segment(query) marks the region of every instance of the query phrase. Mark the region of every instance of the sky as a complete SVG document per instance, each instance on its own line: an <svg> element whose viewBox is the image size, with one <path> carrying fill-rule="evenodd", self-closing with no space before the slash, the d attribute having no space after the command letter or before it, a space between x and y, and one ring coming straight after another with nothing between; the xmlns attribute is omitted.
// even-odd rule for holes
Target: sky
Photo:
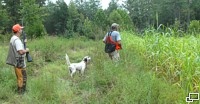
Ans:
<svg viewBox="0 0 200 104"><path fill-rule="evenodd" d="M106 9L108 6L111 0L100 0L101 2L102 9ZM68 3L72 0L63 0L68 4L70 4ZM122 2L122 0L118 0L120 1L117 3L121 4ZM57 0L50 0L55 3Z"/></svg>

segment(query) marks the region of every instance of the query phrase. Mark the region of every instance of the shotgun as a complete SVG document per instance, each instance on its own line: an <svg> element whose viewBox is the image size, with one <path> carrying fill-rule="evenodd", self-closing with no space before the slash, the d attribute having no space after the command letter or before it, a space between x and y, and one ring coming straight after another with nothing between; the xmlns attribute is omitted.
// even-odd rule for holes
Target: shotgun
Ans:
<svg viewBox="0 0 200 104"><path fill-rule="evenodd" d="M23 38L24 49L26 49L26 44L25 40L28 38L26 38L26 34L23 30L22 32ZM33 61L31 56L30 55L28 51L26 54L27 62L32 62Z"/></svg>

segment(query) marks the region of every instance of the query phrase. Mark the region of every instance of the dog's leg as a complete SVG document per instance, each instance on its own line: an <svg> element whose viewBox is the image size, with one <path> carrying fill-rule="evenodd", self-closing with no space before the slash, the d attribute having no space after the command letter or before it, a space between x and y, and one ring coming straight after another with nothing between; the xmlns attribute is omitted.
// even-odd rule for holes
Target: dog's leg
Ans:
<svg viewBox="0 0 200 104"><path fill-rule="evenodd" d="M70 74L72 78L73 76L73 75L76 71L76 69L75 68L71 68L71 73Z"/></svg>
<svg viewBox="0 0 200 104"><path fill-rule="evenodd" d="M85 68L83 66L81 70L81 75L83 76Z"/></svg>
<svg viewBox="0 0 200 104"><path fill-rule="evenodd" d="M71 67L69 67L69 68L69 72L71 75L72 71Z"/></svg>
<svg viewBox="0 0 200 104"><path fill-rule="evenodd" d="M74 74L73 70L73 67L69 67L69 72L71 77L73 77L73 72Z"/></svg>

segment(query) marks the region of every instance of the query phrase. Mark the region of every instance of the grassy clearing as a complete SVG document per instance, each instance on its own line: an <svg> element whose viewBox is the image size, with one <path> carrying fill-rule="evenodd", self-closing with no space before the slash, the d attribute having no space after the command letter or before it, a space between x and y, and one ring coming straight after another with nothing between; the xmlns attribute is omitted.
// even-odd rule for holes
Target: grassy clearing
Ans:
<svg viewBox="0 0 200 104"><path fill-rule="evenodd" d="M35 62L27 63L28 83L27 87L29 91L23 96L17 95L14 91L16 86L16 82L13 68L5 64L5 60L7 53L8 47L5 45L0 46L1 51L0 62L1 67L0 74L0 89L4 89L0 93L0 103L18 103L53 104L57 103L68 104L105 104L111 104L115 103L120 104L176 104L185 103L185 98L187 94L183 89L174 84L169 83L168 77L165 77L159 78L157 72L153 69L155 68L154 63L158 63L158 60L152 60L153 58L149 56L150 50L148 45L152 42L147 39L152 39L153 43L153 38L140 38L131 34L133 33L124 32L122 36L123 42L123 50L120 51L121 57L121 61L118 63L111 62L103 50L104 46L101 41L91 41L83 38L71 39L66 39L55 37L47 37L30 41L27 44L31 51L31 54ZM68 53L71 62L78 62L86 55L92 56L92 61L89 65L84 76L81 76L77 73L73 79L70 76L66 66L65 54ZM150 51L154 52L157 51L153 49ZM158 72L162 72L160 67ZM159 74L160 76L165 74ZM160 66L160 64L156 65ZM166 80L162 79L166 78Z"/></svg>

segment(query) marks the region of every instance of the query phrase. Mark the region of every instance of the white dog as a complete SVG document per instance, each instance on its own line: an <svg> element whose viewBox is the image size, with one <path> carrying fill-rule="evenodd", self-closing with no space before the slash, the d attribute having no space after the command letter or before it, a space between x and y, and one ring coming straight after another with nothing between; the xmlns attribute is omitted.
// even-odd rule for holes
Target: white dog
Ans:
<svg viewBox="0 0 200 104"><path fill-rule="evenodd" d="M66 60L69 70L71 77L73 77L73 75L76 71L80 71L81 73L82 74L83 74L85 69L86 69L87 64L90 62L91 58L89 56L85 56L82 60L81 62L77 63L70 63L70 61L68 56L66 53Z"/></svg>

